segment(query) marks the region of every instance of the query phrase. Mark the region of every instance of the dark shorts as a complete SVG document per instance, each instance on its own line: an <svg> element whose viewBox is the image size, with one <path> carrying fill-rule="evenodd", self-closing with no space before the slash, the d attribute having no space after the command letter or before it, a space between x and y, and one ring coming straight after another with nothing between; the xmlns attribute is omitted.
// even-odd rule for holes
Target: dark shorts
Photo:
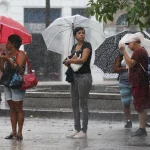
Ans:
<svg viewBox="0 0 150 150"><path fill-rule="evenodd" d="M135 110L138 112L142 110L150 108L150 103L149 90L149 86L144 86L146 87L132 87L133 98L134 100L133 102Z"/></svg>

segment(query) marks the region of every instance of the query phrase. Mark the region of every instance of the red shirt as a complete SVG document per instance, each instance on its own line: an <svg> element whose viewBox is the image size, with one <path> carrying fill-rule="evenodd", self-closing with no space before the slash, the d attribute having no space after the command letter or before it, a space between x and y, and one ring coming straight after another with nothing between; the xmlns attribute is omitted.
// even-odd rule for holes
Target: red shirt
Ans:
<svg viewBox="0 0 150 150"><path fill-rule="evenodd" d="M129 80L132 87L136 87L149 85L149 83L148 78L146 74L143 70L139 63L139 61L147 72L148 66L148 55L147 51L143 48L142 47L138 49L133 52L131 59L136 60L137 62L134 67L129 68Z"/></svg>

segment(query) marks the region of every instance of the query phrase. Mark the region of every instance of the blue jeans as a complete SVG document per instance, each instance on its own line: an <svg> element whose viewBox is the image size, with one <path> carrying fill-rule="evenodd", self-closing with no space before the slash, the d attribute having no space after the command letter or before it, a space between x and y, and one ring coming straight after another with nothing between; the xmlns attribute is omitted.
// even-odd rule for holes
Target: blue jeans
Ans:
<svg viewBox="0 0 150 150"><path fill-rule="evenodd" d="M74 116L74 122L75 130L79 131L81 130L85 133L87 132L88 118L88 98L90 90L92 83L92 77L90 73L86 74L74 74L74 80L71 84L71 93L72 105ZM82 127L81 129L80 116L80 107L81 105L82 113Z"/></svg>

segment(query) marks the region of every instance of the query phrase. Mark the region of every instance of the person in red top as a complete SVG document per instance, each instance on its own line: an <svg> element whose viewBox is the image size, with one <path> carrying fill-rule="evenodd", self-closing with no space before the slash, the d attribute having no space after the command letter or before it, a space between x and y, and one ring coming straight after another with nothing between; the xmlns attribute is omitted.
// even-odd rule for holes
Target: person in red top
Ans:
<svg viewBox="0 0 150 150"><path fill-rule="evenodd" d="M132 132L131 136L141 136L145 135L146 137L147 133L146 130L145 130L147 118L147 109L150 108L149 88L149 82L148 77L142 68L142 67L143 67L146 71L148 67L148 54L146 50L140 45L141 41L141 39L140 37L142 33L138 32L138 33L133 34L129 37L129 41L126 43L133 52L132 56L130 58L125 50L124 46L121 46L120 48L124 56L126 62L129 67L129 79L132 89L133 96L134 100L133 102L135 110L138 112L139 124L139 129L133 133ZM142 66L141 68L141 64Z"/></svg>

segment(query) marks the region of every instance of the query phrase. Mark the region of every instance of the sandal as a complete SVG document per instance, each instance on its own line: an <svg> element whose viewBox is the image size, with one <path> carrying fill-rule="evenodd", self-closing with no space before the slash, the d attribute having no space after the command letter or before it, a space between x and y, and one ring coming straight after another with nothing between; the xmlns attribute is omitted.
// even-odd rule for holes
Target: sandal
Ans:
<svg viewBox="0 0 150 150"><path fill-rule="evenodd" d="M13 139L15 137L11 132L11 134L5 137L5 139Z"/></svg>
<svg viewBox="0 0 150 150"><path fill-rule="evenodd" d="M15 136L14 135L13 139L18 141L22 141L23 140L23 136L17 136L19 135Z"/></svg>

